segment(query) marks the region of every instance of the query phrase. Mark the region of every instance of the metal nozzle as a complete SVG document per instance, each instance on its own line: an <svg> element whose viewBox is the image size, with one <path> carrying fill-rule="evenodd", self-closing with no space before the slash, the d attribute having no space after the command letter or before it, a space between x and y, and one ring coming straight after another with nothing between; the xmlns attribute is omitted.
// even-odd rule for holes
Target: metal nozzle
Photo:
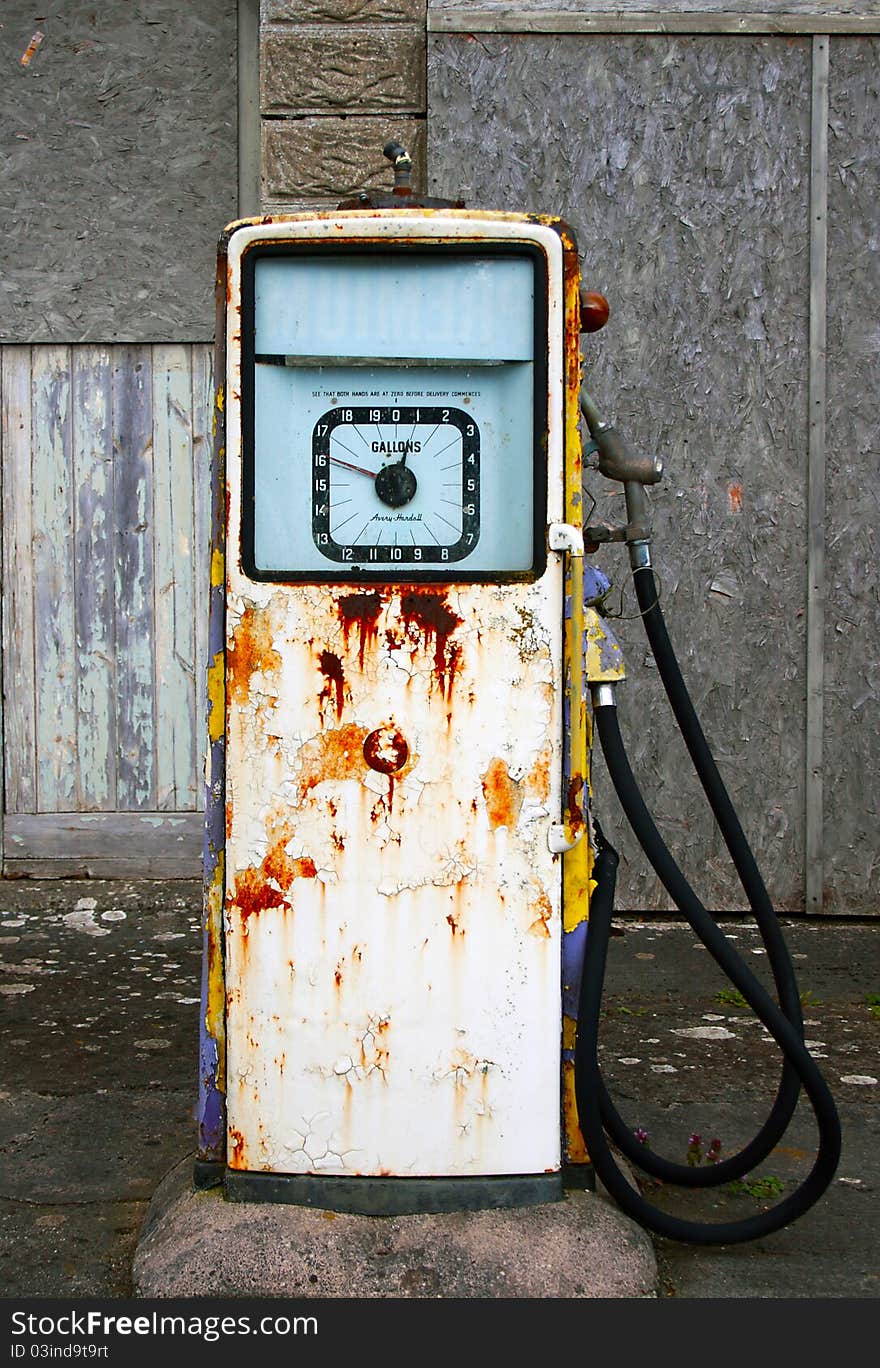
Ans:
<svg viewBox="0 0 880 1368"><path fill-rule="evenodd" d="M627 512L627 525L624 531L624 538L628 543L650 544L650 512L645 486L657 483L663 476L663 461L660 457L639 455L631 451L614 425L604 422L594 402L585 390L581 390L580 407L588 426L596 453L599 472L607 478L623 483Z"/></svg>
<svg viewBox="0 0 880 1368"><path fill-rule="evenodd" d="M412 161L405 147L395 140L391 140L383 146L383 154L394 164L394 192L401 194L412 194Z"/></svg>
<svg viewBox="0 0 880 1368"><path fill-rule="evenodd" d="M615 426L603 421L591 397L582 389L580 397L580 406L598 453L598 469L604 477L625 483L632 482L644 485L655 484L662 478L664 466L661 457L643 455L632 452Z"/></svg>

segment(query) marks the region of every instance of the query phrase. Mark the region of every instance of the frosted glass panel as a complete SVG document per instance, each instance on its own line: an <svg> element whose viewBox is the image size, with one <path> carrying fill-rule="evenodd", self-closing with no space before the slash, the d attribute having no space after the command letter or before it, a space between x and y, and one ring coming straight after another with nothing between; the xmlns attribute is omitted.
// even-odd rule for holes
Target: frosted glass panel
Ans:
<svg viewBox="0 0 880 1368"><path fill-rule="evenodd" d="M532 262L526 258L415 254L356 254L325 258L312 255L259 258L255 268L256 353L315 356L352 356L514 360L533 359L534 311Z"/></svg>
<svg viewBox="0 0 880 1368"><path fill-rule="evenodd" d="M250 573L265 578L392 579L426 574L459 578L528 574L535 564L535 309L535 258L529 254L390 250L257 255L254 266L253 371L251 380L253 449L247 453L253 497L245 500L245 548Z"/></svg>

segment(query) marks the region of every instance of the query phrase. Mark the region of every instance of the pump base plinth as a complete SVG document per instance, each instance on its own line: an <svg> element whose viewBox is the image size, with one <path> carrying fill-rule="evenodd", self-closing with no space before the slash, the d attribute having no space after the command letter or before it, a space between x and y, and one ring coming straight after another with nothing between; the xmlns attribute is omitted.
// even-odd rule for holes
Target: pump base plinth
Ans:
<svg viewBox="0 0 880 1368"><path fill-rule="evenodd" d="M386 1178L282 1174L226 1169L223 1180L225 1195L228 1201L285 1203L324 1209L337 1213L377 1216L468 1211L537 1205L544 1202L561 1200L563 1193L561 1173L455 1178Z"/></svg>
<svg viewBox="0 0 880 1368"><path fill-rule="evenodd" d="M226 1168L222 1161L216 1161L196 1159L193 1165L193 1185L196 1190L203 1190L222 1185Z"/></svg>
<svg viewBox="0 0 880 1368"><path fill-rule="evenodd" d="M197 1191L193 1185L193 1158L186 1159L167 1175L154 1195L133 1262L133 1291L138 1297L438 1298L648 1298L657 1295L657 1267L650 1237L604 1197L588 1191L565 1191L561 1198L526 1206L384 1216L336 1213L324 1208L273 1202L227 1200L221 1186Z"/></svg>

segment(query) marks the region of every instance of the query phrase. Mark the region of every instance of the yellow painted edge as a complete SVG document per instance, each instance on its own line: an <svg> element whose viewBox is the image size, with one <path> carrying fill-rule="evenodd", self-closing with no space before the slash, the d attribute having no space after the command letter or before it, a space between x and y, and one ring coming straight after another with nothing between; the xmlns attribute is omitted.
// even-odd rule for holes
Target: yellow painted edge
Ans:
<svg viewBox="0 0 880 1368"><path fill-rule="evenodd" d="M589 743L590 725L586 706L583 661L584 606L583 601L583 558L568 556L565 590L569 607L564 636L564 669L569 701L570 776L579 806L586 820L589 791ZM572 525L582 527L582 451L580 429L580 404L581 363L573 364L572 351L566 346L565 405L565 520ZM588 825L575 831L570 823L569 798L566 794L565 825L568 838L580 833L581 839L563 857L563 934L571 931L588 917L593 859ZM565 1162L580 1165L589 1161L578 1123L574 1087L573 1061L562 1058L562 1139ZM568 269L565 278L565 330L567 339L579 338L579 271ZM572 1018L563 1016L563 1050L573 1048L576 1024Z"/></svg>
<svg viewBox="0 0 880 1368"><path fill-rule="evenodd" d="M625 665L621 649L610 628L603 622L595 608L584 609L586 644L586 680L590 683L616 682L625 678Z"/></svg>
<svg viewBox="0 0 880 1368"><path fill-rule="evenodd" d="M571 1164L586 1164L590 1162L588 1153L578 1124L574 1080L574 1065L572 1060L563 1060L563 1114L565 1121L567 1152L567 1162Z"/></svg>
<svg viewBox="0 0 880 1368"><path fill-rule="evenodd" d="M214 655L207 674L207 690L209 710L208 719L209 738L212 743L221 739L224 735L225 723L225 656L222 650Z"/></svg>
<svg viewBox="0 0 880 1368"><path fill-rule="evenodd" d="M224 878L224 852L220 851L206 899L206 918L208 934L207 998L205 1016L205 1026L207 1034L216 1041L218 1054L216 1086L219 1091L225 1091L225 986L222 951Z"/></svg>

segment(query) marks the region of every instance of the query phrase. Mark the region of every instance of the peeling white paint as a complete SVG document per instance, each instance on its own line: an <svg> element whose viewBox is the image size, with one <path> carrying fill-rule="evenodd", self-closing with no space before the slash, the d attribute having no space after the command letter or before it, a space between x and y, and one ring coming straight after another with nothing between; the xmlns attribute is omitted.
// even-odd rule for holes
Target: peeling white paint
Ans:
<svg viewBox="0 0 880 1368"><path fill-rule="evenodd" d="M869 1075L854 1074L841 1076L839 1081L845 1084L859 1086L875 1086L879 1083L877 1078Z"/></svg>
<svg viewBox="0 0 880 1368"><path fill-rule="evenodd" d="M673 1029L671 1033L679 1036L697 1040L720 1040L737 1038L734 1033L721 1026L708 1026L704 1027L679 1028Z"/></svg>

